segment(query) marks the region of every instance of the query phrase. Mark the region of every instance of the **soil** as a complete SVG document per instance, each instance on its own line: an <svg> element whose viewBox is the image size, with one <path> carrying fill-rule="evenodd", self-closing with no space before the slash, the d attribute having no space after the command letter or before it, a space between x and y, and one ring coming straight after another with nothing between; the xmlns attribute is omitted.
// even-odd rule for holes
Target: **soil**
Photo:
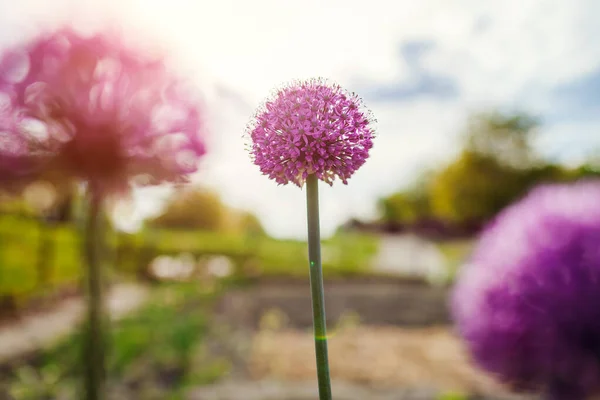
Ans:
<svg viewBox="0 0 600 400"><path fill-rule="evenodd" d="M367 280L338 280L325 282L329 333L329 360L335 398L339 400L383 400L436 399L442 394L459 394L471 399L518 399L480 371L471 362L460 340L453 332L447 307L449 288L429 286L421 281L385 278L371 278ZM191 391L189 400L305 400L317 398L316 372L309 283L298 280L262 280L245 289L234 290L226 294L217 308L217 319L222 325L216 324L212 349L220 349L220 355L235 360L231 374L220 382Z"/></svg>
<svg viewBox="0 0 600 400"><path fill-rule="evenodd" d="M447 303L450 288L443 286L431 286L421 280L386 277L371 277L367 279L343 279L329 280L325 282L325 298L327 321L328 326L333 326L349 315L357 316L362 323L370 325L412 326L416 327L448 325L451 321ZM309 284L307 280L262 279L255 282L250 287L232 290L225 294L219 303L216 312L232 324L256 330L259 326L260 319L265 312L276 310L285 315L287 326L297 329L312 328L312 310Z"/></svg>
<svg viewBox="0 0 600 400"><path fill-rule="evenodd" d="M497 393L503 389L472 366L461 343L449 328L412 328L361 326L343 328L330 336L328 341L329 349L330 371L333 379L338 379L380 388L406 387L410 388L429 387L437 390L467 393ZM296 381L310 380L316 376L314 341L312 332L286 331L260 331L254 338L249 359L250 372L253 379L271 378Z"/></svg>

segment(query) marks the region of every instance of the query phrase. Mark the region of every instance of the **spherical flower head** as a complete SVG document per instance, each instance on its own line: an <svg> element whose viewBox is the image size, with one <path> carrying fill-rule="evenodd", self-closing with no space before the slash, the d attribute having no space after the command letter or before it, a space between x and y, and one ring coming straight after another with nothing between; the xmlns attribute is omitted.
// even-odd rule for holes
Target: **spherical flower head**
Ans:
<svg viewBox="0 0 600 400"><path fill-rule="evenodd" d="M600 390L600 181L583 181L578 183L542 186L530 192L525 198L506 209L484 231L468 265L461 272L452 297L453 313L458 330L465 340L476 363L515 389L542 391L557 399L578 399Z"/></svg>
<svg viewBox="0 0 600 400"><path fill-rule="evenodd" d="M173 75L162 58L149 56L141 51L124 45L117 35L107 34L83 36L70 29L62 29L46 35L41 35L23 46L9 50L0 55L0 100L10 105L11 112L7 129L3 130L36 160L43 161L43 168L59 170L66 177L84 180L109 190L126 188L131 181L143 184L183 181L189 173L196 171L198 160L205 152L203 123L199 98L189 90L189 84Z"/></svg>
<svg viewBox="0 0 600 400"><path fill-rule="evenodd" d="M249 150L254 163L260 167L261 172L280 184L293 183L301 187L309 174L314 174L320 179L331 185L338 176L344 184L364 164L373 145L374 132L372 125L375 121L358 96L347 92L338 85L330 83L323 79L313 79L293 82L276 91L257 112L247 127L246 133L250 140Z"/></svg>
<svg viewBox="0 0 600 400"><path fill-rule="evenodd" d="M28 152L25 142L22 137L18 132L13 103L11 98L0 90L0 191L15 190L28 183L33 179L31 159Z"/></svg>

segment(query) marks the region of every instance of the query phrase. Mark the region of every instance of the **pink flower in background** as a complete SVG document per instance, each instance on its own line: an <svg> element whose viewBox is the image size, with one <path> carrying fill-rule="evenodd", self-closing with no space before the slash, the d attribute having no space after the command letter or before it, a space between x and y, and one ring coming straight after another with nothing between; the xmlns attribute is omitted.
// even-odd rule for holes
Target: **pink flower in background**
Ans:
<svg viewBox="0 0 600 400"><path fill-rule="evenodd" d="M14 111L13 97L7 93L0 91L0 189L11 189L18 188L20 184L24 184L32 177L31 170L32 165L30 156L23 138L19 133Z"/></svg>
<svg viewBox="0 0 600 400"><path fill-rule="evenodd" d="M309 174L315 174L320 179L331 185L337 176L346 184L348 179L364 164L373 145L374 130L371 125L374 120L359 98L355 95L347 92L338 85L329 83L321 79L294 82L277 91L272 99L268 100L258 111L248 126L247 133L251 140L250 152L255 164L259 166L262 173L282 184L292 182L301 187Z"/></svg>
<svg viewBox="0 0 600 400"><path fill-rule="evenodd" d="M43 168L58 171L65 176L93 182L104 190L121 190L127 187L130 180L140 184L183 181L189 173L196 171L199 158L205 153L205 126L198 97L189 90L189 83L174 78L162 59L146 57L142 52L125 47L116 36L109 35L81 36L68 28L42 36L22 47L5 52L0 59L0 101L8 105L7 115L0 120L4 132L13 144L1 153L0 165L13 163L10 158L18 158L20 152L25 151L37 161L43 161Z"/></svg>

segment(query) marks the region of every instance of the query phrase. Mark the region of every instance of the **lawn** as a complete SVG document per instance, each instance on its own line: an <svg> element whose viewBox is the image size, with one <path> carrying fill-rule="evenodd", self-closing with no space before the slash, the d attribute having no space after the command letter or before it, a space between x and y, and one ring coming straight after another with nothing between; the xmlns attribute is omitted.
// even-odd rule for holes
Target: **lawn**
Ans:
<svg viewBox="0 0 600 400"><path fill-rule="evenodd" d="M175 255L190 253L198 257L205 255L226 255L239 266L245 263L245 268L237 268L238 277L255 276L284 276L303 277L308 275L307 243L302 241L279 240L264 236L249 236L218 232L159 230L147 229L134 234L118 233L107 233L106 262L116 267L111 270L120 274L140 274L155 257L162 255ZM81 239L75 227L68 224L57 225L45 224L32 218L26 218L4 214L0 216L0 304L7 300L17 309L27 305L29 301L60 290L77 286L83 273L81 266ZM324 275L329 276L352 276L370 272L370 262L378 250L376 237L364 234L342 234L323 241L322 251Z"/></svg>
<svg viewBox="0 0 600 400"><path fill-rule="evenodd" d="M81 268L78 237L73 227L46 225L33 219L28 219L12 216L3 215L0 219L0 298L10 296L16 304L28 302L28 300L64 287L77 285L81 276Z"/></svg>
<svg viewBox="0 0 600 400"><path fill-rule="evenodd" d="M371 259L375 256L378 249L378 242L374 236L363 234L342 234L322 241L322 256L323 272L325 277L339 277L363 275L371 272ZM258 268L258 273L263 276L275 276L308 277L308 249L307 242L275 240L270 239L258 244L257 250Z"/></svg>
<svg viewBox="0 0 600 400"><path fill-rule="evenodd" d="M129 258L138 256L140 249L148 252L139 264L143 267L155 257L162 255L176 256L186 252L196 256L222 255L230 258L234 263L251 265L245 268L240 265L237 271L241 278L249 276L276 276L303 277L308 275L307 242L294 240L281 240L263 236L247 236L216 232L165 230L147 230L131 235L120 235L120 246L127 246L127 251L122 253L128 265L134 265L135 261ZM379 248L376 236L365 234L341 234L322 241L322 256L324 275L329 276L354 276L371 272L370 263Z"/></svg>

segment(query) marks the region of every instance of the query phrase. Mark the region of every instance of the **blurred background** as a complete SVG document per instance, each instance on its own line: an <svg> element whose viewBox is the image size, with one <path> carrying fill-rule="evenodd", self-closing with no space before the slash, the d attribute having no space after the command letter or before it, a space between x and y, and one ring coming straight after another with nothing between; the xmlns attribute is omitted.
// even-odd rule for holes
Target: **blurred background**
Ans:
<svg viewBox="0 0 600 400"><path fill-rule="evenodd" d="M88 30L106 25L146 35L147 42L171 51L174 63L192 75L203 92L211 131L210 153L189 186L136 189L132 198L112 202L106 210L105 267L111 281L108 303L112 318L109 371L112 399L309 399L317 397L307 262L305 195L297 187L279 187L260 173L245 151L242 133L255 109L271 90L291 79L324 76L361 95L378 120L376 141L368 162L348 183L321 188L321 218L332 375L336 399L510 398L509 394L471 364L454 332L447 309L447 295L483 224L534 186L545 182L570 181L600 176L600 90L599 3L594 1L421 1L323 1L285 2L270 0L203 2L178 0L28 1L0 3L0 47L18 44L42 28L68 21ZM82 198L80 188L57 184L51 175L16 196L0 195L0 399L74 399L78 376L79 323L83 307L80 287Z"/></svg>

